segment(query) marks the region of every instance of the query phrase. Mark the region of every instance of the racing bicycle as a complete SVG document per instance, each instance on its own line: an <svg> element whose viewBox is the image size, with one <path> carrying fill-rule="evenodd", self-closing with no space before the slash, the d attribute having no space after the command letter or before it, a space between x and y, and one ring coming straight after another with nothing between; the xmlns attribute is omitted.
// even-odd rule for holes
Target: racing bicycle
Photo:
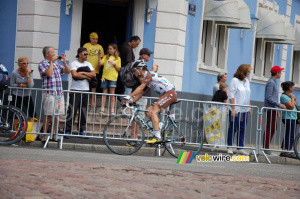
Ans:
<svg viewBox="0 0 300 199"><path fill-rule="evenodd" d="M108 121L104 128L103 136L104 142L111 152L121 155L130 155L135 153L140 150L143 145L145 145L145 129L149 132L149 136L153 130L152 122L150 120L146 121L144 119L143 114L149 111L139 108L137 103L132 103L129 105L123 105L124 109L122 114L115 117ZM174 114L168 111L163 115L163 119L159 124L162 140L154 144L148 144L147 147L153 147L164 148L173 156L177 158L181 152L193 151L197 154L199 153L203 144L203 137L197 126L193 122L186 120L175 120ZM125 113L129 110L130 113Z"/></svg>
<svg viewBox="0 0 300 199"><path fill-rule="evenodd" d="M11 105L0 105L0 145L10 145L15 143L19 141L25 136L27 128L27 119L25 114L23 111L16 107Z"/></svg>

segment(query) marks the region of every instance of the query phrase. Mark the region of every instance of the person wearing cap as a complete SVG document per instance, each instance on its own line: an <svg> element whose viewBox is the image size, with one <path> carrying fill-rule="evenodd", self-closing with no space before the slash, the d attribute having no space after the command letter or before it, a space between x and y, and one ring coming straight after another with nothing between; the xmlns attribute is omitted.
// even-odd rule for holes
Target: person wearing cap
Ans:
<svg viewBox="0 0 300 199"><path fill-rule="evenodd" d="M72 91L80 92L82 93L69 92L69 106L67 115L66 128L66 134L72 134L72 125L75 121L78 108L79 112L77 128L79 132L79 135L86 136L85 129L86 131L86 118L87 114L88 94L84 94L81 92L89 92L90 88L90 83L91 79L96 77L95 71L91 64L92 63L87 62L88 53L86 48L78 48L77 53L76 60L71 63L70 68L72 76L72 81L70 89ZM66 136L64 137L68 139L70 137ZM80 122L79 120L80 117Z"/></svg>
<svg viewBox="0 0 300 199"><path fill-rule="evenodd" d="M277 80L280 79L281 75L281 71L285 69L278 66L273 66L271 69L271 76L267 83L266 82L265 90L264 107L275 108L281 108L286 109L286 107L284 104L280 104L278 101L278 95ZM278 111L274 110L267 109L266 114L267 114L266 127L263 138L263 146L265 149L269 149L269 145L277 128L277 122L276 124L277 117L280 117L280 113ZM271 152L272 151L265 150L267 151L263 151L268 155L276 155Z"/></svg>
<svg viewBox="0 0 300 199"><path fill-rule="evenodd" d="M134 48L138 47L141 41L141 39L137 36L132 36L129 42L125 42L121 45L119 49L121 61L121 69L120 73L122 73L126 65L130 63L134 62L135 58L133 51ZM117 83L117 89L116 93L121 94L125 94L127 95L131 93L132 89L130 88L124 87L124 86L121 81L120 76L121 76L120 74ZM121 100L120 98L119 100Z"/></svg>
<svg viewBox="0 0 300 199"><path fill-rule="evenodd" d="M66 61L66 56L63 54L61 54L61 58L55 54L53 46L45 46L42 51L44 58L38 65L38 69L41 76L42 82L42 89L49 89L44 93L43 100L43 109L44 113L43 124L43 129L44 133L48 132L49 124L53 114L55 109L55 113L62 115L64 114L64 96L62 92L62 84L61 75L70 73L70 69ZM54 117L54 123L53 134L57 133L56 132L57 122L57 116ZM38 136L42 141L46 141L45 136ZM56 61L60 60L64 64L62 65ZM58 101L56 101L56 94L57 98ZM55 137L52 138L55 140Z"/></svg>
<svg viewBox="0 0 300 199"><path fill-rule="evenodd" d="M86 48L88 53L87 60L89 62L90 62L96 73L97 84L96 87L92 87L91 90L93 92L101 92L100 87L102 74L102 70L100 70L99 61L104 55L104 51L102 46L98 44L98 34L94 32L93 31L90 35L90 42L85 44L84 44L83 48ZM94 95L92 97L91 104L94 108L95 104L95 100Z"/></svg>

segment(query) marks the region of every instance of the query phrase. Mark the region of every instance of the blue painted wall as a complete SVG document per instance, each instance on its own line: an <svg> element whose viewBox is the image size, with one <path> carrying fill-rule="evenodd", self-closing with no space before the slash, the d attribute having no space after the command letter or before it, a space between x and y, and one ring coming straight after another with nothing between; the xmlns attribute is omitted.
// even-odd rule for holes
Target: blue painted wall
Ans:
<svg viewBox="0 0 300 199"><path fill-rule="evenodd" d="M217 81L216 76L208 74L197 72L197 67L198 55L200 36L200 23L202 19L201 16L203 2L198 0L189 0L189 3L196 5L196 15L194 16L188 14L187 19L186 38L185 49L184 62L182 86L182 92L188 92L207 95L212 95L213 86ZM210 86L208 86L211 85L211 89Z"/></svg>
<svg viewBox="0 0 300 199"><path fill-rule="evenodd" d="M59 40L58 54L61 55L59 54L65 53L66 50L70 50L71 31L72 17L72 10L73 6L69 11L69 15L67 15L65 14L66 6L66 0L61 0L61 6L60 21ZM68 75L63 75L62 78L63 81L67 81L68 79Z"/></svg>
<svg viewBox="0 0 300 199"><path fill-rule="evenodd" d="M148 6L146 3L145 10L145 16L144 33L143 37L144 39L143 44L143 48L147 48L152 51L154 51L155 35L156 18L157 14L157 10L155 9L154 8L153 14L151 18L151 19L150 23L147 23L147 14ZM152 70L153 62L153 55L151 55L150 58L149 62L147 64L149 70Z"/></svg>
<svg viewBox="0 0 300 199"><path fill-rule="evenodd" d="M8 71L10 76L14 68L15 47L16 33L17 8L17 0L10 0L8 1L0 1L0 47L1 45L0 52L0 63L1 63L6 67Z"/></svg>

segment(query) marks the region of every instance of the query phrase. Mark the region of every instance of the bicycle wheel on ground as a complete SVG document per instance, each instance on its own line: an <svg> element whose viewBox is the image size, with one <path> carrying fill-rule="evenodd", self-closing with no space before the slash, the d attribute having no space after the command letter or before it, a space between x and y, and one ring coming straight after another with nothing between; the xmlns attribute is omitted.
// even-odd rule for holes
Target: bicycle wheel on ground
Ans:
<svg viewBox="0 0 300 199"><path fill-rule="evenodd" d="M19 109L13 106L7 105L9 106L0 106L0 145L10 145L15 143L22 139L25 136L27 128L27 120L25 114Z"/></svg>
<svg viewBox="0 0 300 199"><path fill-rule="evenodd" d="M165 142L165 146L168 152L177 159L181 152L195 152L195 155L199 153L203 144L203 137L197 126L193 123L189 121L185 120L178 120L173 124L169 125L165 130L164 134L166 143Z"/></svg>
<svg viewBox="0 0 300 199"><path fill-rule="evenodd" d="M108 149L114 153L121 155L130 155L136 152L141 148L144 143L144 135L142 125L140 122L135 119L130 123L130 120L131 116L124 115L120 115L113 118L108 122L104 128L103 136L104 142L108 148Z"/></svg>
<svg viewBox="0 0 300 199"><path fill-rule="evenodd" d="M294 145L294 151L296 156L300 161L300 133L298 133L295 138Z"/></svg>

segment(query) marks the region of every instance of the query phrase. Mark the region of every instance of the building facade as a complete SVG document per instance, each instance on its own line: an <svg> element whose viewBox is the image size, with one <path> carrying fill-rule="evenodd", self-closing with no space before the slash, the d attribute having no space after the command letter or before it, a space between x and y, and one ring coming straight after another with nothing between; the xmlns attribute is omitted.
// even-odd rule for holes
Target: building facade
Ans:
<svg viewBox="0 0 300 199"><path fill-rule="evenodd" d="M34 71L35 82L40 79L37 68L38 63L43 59L42 50L44 46L53 46L58 54L65 53L69 62L74 61L78 47L89 41L89 34L96 31L99 35L99 42L105 50L108 44L113 42L121 44L134 35L138 35L142 40L139 47L134 50L137 58L140 49L145 47L155 51L149 63L149 70L154 63L159 65L159 72L174 83L182 98L202 100L211 100L213 86L217 81L216 75L221 72L228 74L228 84L237 68L241 64L250 64L254 69L250 77L253 104L263 106L265 84L270 76L270 70L273 65L278 65L285 68L280 82L290 80L296 83L294 95L300 100L300 0L11 0L0 2L0 45L0 62L6 66L10 73L18 66L16 61L21 55L29 58L30 66ZM71 80L70 75L63 77L65 88Z"/></svg>

